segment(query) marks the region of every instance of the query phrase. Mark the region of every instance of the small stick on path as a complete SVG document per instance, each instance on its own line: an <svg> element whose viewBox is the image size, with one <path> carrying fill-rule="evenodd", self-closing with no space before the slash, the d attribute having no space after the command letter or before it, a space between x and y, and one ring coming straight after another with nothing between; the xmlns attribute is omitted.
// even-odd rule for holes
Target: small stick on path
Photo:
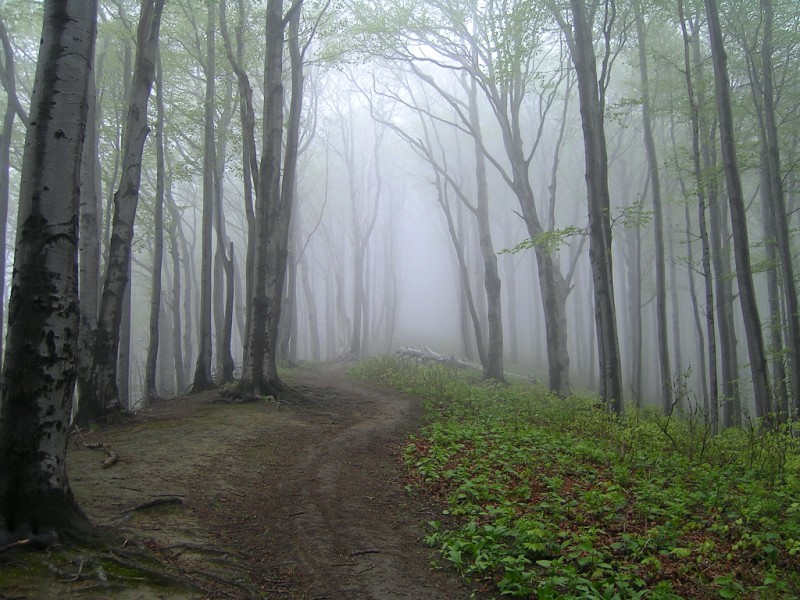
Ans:
<svg viewBox="0 0 800 600"><path fill-rule="evenodd" d="M153 499L149 501L142 503L124 511L122 514L125 514L140 510L151 508L162 505L179 505L183 504L183 499L176 496L168 496Z"/></svg>
<svg viewBox="0 0 800 600"><path fill-rule="evenodd" d="M376 554L381 553L381 550L375 549L363 549L365 550L360 550L351 552L349 556L357 556L369 554Z"/></svg>

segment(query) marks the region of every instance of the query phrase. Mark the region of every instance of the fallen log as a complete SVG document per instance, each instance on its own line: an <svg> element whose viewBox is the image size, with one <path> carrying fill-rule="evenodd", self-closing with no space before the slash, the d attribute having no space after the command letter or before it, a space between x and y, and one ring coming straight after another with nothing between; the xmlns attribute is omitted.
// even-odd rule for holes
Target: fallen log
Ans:
<svg viewBox="0 0 800 600"><path fill-rule="evenodd" d="M448 355L436 352L426 345L419 349L411 347L401 347L395 352L399 356L404 356L421 360L427 360L464 368L470 368L479 370L483 369L481 365L467 360L461 357L452 354Z"/></svg>
<svg viewBox="0 0 800 600"><path fill-rule="evenodd" d="M413 358L418 360L436 362L462 368L474 369L481 371L483 368L481 364L472 362L466 359L453 354L449 355L437 352L426 346L422 346L421 348L405 347L398 348L395 353L398 356ZM529 376L521 375L504 371L504 375L507 379L511 379L533 383L539 383L538 378L534 375Z"/></svg>

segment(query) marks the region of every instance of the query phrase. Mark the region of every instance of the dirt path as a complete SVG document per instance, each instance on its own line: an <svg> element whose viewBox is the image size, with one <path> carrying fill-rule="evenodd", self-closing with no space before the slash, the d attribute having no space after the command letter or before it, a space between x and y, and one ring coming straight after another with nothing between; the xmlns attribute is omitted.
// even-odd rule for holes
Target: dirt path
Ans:
<svg viewBox="0 0 800 600"><path fill-rule="evenodd" d="M102 430L91 435L110 444L122 457L111 469L100 469L100 452L73 448L69 457L72 483L80 503L94 521L114 528L130 540L146 544L173 578L193 583L191 588L160 587L118 569L115 561L73 556L51 571L62 579L33 590L20 580L5 589L0 583L0 597L129 598L265 598L334 600L461 599L471 595L453 574L430 570L430 552L421 542L423 522L435 517L436 510L406 492L398 449L408 432L417 427L421 412L417 400L389 391L371 389L346 380L338 367L320 367L300 372L293 383L299 397L288 404L265 402L232 405L217 402L215 393L158 403L139 415L133 423ZM152 500L163 504L130 510ZM69 580L79 565L80 578Z"/></svg>

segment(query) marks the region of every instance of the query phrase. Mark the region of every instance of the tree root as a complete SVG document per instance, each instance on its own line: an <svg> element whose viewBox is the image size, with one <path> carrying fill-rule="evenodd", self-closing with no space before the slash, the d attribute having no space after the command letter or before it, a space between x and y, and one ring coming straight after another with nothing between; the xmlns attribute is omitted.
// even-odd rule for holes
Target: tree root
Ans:
<svg viewBox="0 0 800 600"><path fill-rule="evenodd" d="M120 456L109 445L104 442L87 442L80 428L75 424L74 429L78 435L84 447L90 449L98 449L104 451L108 457L101 462L101 468L108 468L118 462Z"/></svg>
<svg viewBox="0 0 800 600"><path fill-rule="evenodd" d="M183 499L177 496L164 496L166 497L155 498L135 506L122 512L122 514L126 514L141 510L147 509L163 505L183 505Z"/></svg>

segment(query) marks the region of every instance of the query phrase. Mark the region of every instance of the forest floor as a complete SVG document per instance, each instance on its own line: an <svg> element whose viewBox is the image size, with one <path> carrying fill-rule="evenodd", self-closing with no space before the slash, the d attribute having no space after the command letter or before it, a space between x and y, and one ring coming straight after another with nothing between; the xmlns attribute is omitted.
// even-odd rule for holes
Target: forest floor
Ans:
<svg viewBox="0 0 800 600"><path fill-rule="evenodd" d="M47 553L18 553L0 562L0 600L23 598L92 598L145 599L243 598L336 600L469 599L471 592L454 573L432 570L429 550L422 544L423 522L440 516L441 506L408 493L400 450L408 433L418 426L422 411L417 399L347 380L340 365L320 365L295 371L289 381L294 393L284 402L225 403L216 391L156 402L124 424L102 428L84 435L86 442L104 442L119 455L119 461L108 469L100 467L105 454L87 448L79 437L71 442L68 458L72 487L80 504L92 520L120 537L120 545L103 551L67 549Z"/></svg>

